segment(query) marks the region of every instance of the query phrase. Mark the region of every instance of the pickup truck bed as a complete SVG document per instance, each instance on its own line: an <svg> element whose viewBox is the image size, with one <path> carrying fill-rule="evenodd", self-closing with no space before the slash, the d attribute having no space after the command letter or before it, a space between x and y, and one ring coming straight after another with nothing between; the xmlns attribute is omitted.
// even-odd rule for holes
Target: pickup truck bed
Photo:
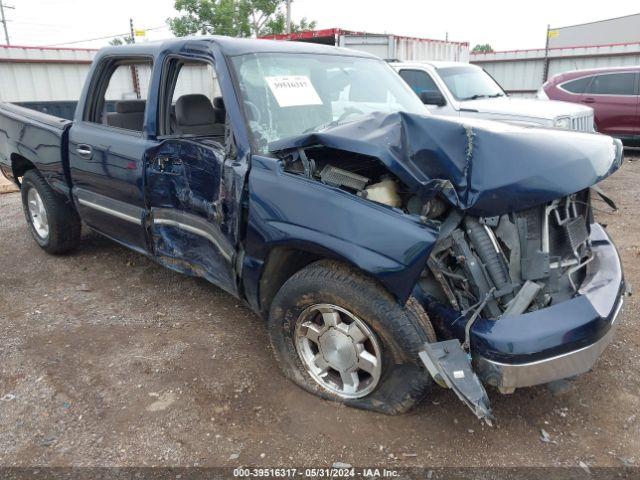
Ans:
<svg viewBox="0 0 640 480"><path fill-rule="evenodd" d="M19 155L36 166L54 190L67 196L69 195L69 173L66 168L67 150L67 139L71 121L8 103L0 103L0 167L8 178L20 177L25 172L20 169L21 161L15 162L16 167L12 168L11 151L15 155Z"/></svg>

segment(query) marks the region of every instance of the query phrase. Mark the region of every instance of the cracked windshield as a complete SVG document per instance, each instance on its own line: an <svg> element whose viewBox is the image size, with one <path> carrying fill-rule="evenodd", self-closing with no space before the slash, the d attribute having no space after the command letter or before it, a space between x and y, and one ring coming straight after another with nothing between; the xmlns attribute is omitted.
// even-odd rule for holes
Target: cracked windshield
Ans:
<svg viewBox="0 0 640 480"><path fill-rule="evenodd" d="M283 138L316 131L356 119L368 113L377 112L390 113L400 111L422 114L429 114L419 99L404 82L385 62L374 59L345 56L299 54L250 54L233 58L245 111L255 143L262 153L266 153L269 143Z"/></svg>

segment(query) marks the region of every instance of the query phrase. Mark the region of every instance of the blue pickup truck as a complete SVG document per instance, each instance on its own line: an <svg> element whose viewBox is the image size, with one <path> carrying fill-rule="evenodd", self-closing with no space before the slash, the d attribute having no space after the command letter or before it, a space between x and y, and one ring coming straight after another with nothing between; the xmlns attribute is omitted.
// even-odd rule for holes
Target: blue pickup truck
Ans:
<svg viewBox="0 0 640 480"><path fill-rule="evenodd" d="M265 319L273 350L284 375L311 393L357 407L389 413L404 412L423 398L434 381L453 390L480 418L492 418L485 385L504 393L588 372L611 339L626 288L619 257L607 233L593 218L591 198L611 202L596 184L622 166L622 143L605 135L512 125L472 119L447 119L431 116L417 96L384 61L363 53L312 44L214 37L202 37L106 48L97 53L72 122L9 104L0 104L0 169L20 187L27 224L34 239L47 253L64 254L80 245L82 224L172 269L207 280L235 296Z"/></svg>

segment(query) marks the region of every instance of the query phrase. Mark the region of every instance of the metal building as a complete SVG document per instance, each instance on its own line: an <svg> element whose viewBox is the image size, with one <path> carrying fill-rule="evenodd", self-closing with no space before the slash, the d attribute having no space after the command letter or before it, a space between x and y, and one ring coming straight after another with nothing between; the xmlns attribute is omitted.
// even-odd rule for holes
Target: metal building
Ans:
<svg viewBox="0 0 640 480"><path fill-rule="evenodd" d="M440 60L469 62L469 42L461 42L402 36L390 34L380 34L351 31L335 28L330 29L266 36L265 39L286 40L317 43L349 48L370 53L384 59L396 59L402 61Z"/></svg>
<svg viewBox="0 0 640 480"><path fill-rule="evenodd" d="M640 14L581 25L553 29L549 29L549 48L502 51L483 54L471 54L469 61L482 67L497 80L508 93L517 96L533 96L543 83L551 76L568 71L604 67L640 65ZM581 40L583 44L568 45ZM620 39L630 40L623 42L616 42ZM593 37L588 33L593 31Z"/></svg>

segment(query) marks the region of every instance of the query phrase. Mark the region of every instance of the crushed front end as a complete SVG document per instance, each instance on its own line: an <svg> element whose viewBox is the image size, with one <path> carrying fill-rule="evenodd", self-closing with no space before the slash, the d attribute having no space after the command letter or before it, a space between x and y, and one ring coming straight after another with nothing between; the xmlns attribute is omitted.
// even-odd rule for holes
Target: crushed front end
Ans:
<svg viewBox="0 0 640 480"><path fill-rule="evenodd" d="M622 166L622 143L604 135L522 127L478 121L455 121L400 113L389 115L373 114L357 121L276 143L273 147L285 160L287 170L351 192L363 199L383 204L438 234L412 293L426 309L440 342L426 344L419 357L438 384L452 389L479 417L490 421L492 415L484 385L493 385L503 392L571 377L588 371L610 340L626 289L618 252L601 225L594 221L592 202L602 202L603 208L616 206L596 185Z"/></svg>
<svg viewBox="0 0 640 480"><path fill-rule="evenodd" d="M470 353L475 371L483 382L508 393L519 387L531 386L578 375L589 370L610 340L625 289L621 263L613 243L600 225L593 221L590 188L577 193L527 210L494 217L475 217L452 213L442 224L448 230L435 247L417 289L440 335L446 338L457 338Z"/></svg>

